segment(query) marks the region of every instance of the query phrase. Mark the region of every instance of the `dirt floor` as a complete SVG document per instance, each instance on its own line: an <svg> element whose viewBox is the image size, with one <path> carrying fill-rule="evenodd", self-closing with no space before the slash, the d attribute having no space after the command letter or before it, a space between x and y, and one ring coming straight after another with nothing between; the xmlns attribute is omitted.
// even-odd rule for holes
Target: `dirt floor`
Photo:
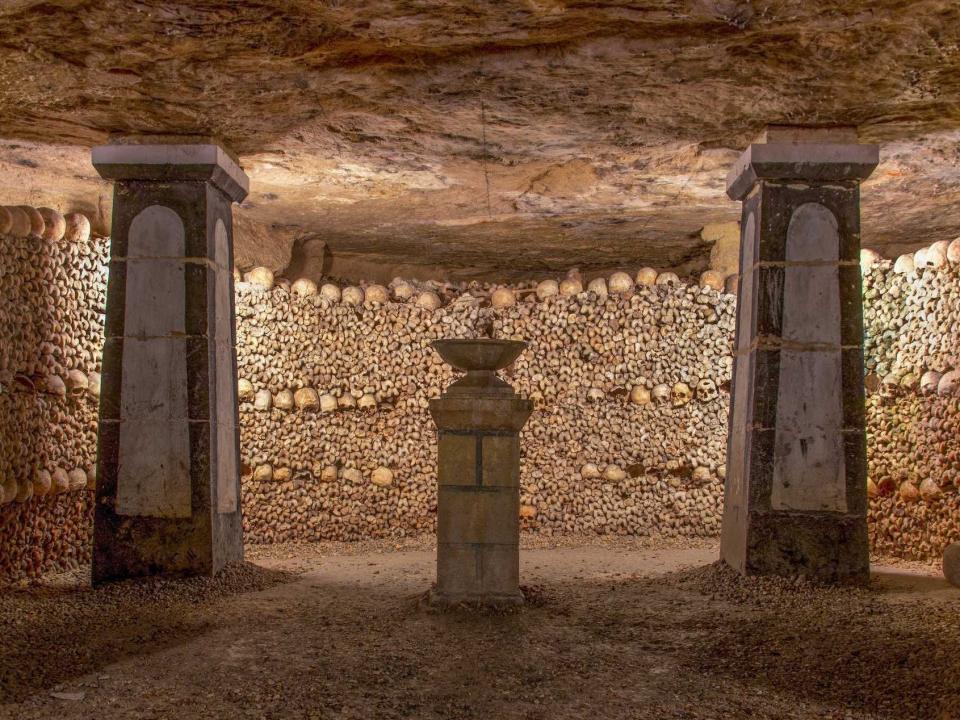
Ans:
<svg viewBox="0 0 960 720"><path fill-rule="evenodd" d="M129 582L91 590L83 573L48 578L36 585L0 591L0 718L231 718L401 718L648 719L763 718L873 718L947 720L960 718L960 590L948 586L933 567L879 564L868 589L819 589L784 581L742 581L715 564L716 545L574 538L562 541L530 540L522 553L522 572L530 603L514 613L434 612L420 602L433 578L434 551L428 541L248 548L248 563L211 580Z"/></svg>

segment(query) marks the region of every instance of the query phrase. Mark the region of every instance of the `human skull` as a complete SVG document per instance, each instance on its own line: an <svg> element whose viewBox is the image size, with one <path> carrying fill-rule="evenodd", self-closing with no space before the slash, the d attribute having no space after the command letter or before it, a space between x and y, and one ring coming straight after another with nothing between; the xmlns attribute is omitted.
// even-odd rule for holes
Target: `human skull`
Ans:
<svg viewBox="0 0 960 720"><path fill-rule="evenodd" d="M265 267L255 267L245 274L244 280L248 283L265 290L270 290L274 284L274 273L269 269Z"/></svg>
<svg viewBox="0 0 960 720"><path fill-rule="evenodd" d="M643 385L633 385L631 389L629 397L631 402L638 405L645 405L651 403L651 392Z"/></svg>
<svg viewBox="0 0 960 720"><path fill-rule="evenodd" d="M394 475L391 469L384 466L379 466L371 473L371 480L373 484L382 487L388 487L393 484Z"/></svg>
<svg viewBox="0 0 960 720"><path fill-rule="evenodd" d="M665 272L659 274L656 281L656 285L680 285L680 278L673 272Z"/></svg>
<svg viewBox="0 0 960 720"><path fill-rule="evenodd" d="M35 473L33 482L34 486L34 495L41 497L45 496L50 492L52 484L52 478L50 472L45 469L40 469Z"/></svg>
<svg viewBox="0 0 960 720"><path fill-rule="evenodd" d="M597 466L593 463L586 463L581 468L580 473L582 478L587 479L596 479L602 476Z"/></svg>
<svg viewBox="0 0 960 720"><path fill-rule="evenodd" d="M919 384L919 380L914 372L908 372L902 376L900 380L900 386L905 389L913 389Z"/></svg>
<svg viewBox="0 0 960 720"><path fill-rule="evenodd" d="M941 378L941 374L931 370L924 373L920 382L920 391L926 394L931 394L936 392L937 386Z"/></svg>
<svg viewBox="0 0 960 720"><path fill-rule="evenodd" d="M9 210L4 206L0 206L0 235L9 235L13 224L13 219Z"/></svg>
<svg viewBox="0 0 960 720"><path fill-rule="evenodd" d="M661 405L665 404L670 400L671 394L670 388L665 384L657 384L652 390L651 395L656 404Z"/></svg>
<svg viewBox="0 0 960 720"><path fill-rule="evenodd" d="M60 397L65 397L67 390L66 385L61 377L57 375L50 375L45 378L45 383L47 392Z"/></svg>
<svg viewBox="0 0 960 720"><path fill-rule="evenodd" d="M934 245L927 249L925 260L925 266L933 268L942 268L947 264L946 251L939 243L935 243Z"/></svg>
<svg viewBox="0 0 960 720"><path fill-rule="evenodd" d="M337 408L338 405L337 400L332 394L325 393L320 396L318 400L321 413L327 413L334 412Z"/></svg>
<svg viewBox="0 0 960 720"><path fill-rule="evenodd" d="M87 390L89 385L87 377L83 372L77 369L72 369L68 371L66 378L66 385L69 391L73 394L78 394Z"/></svg>
<svg viewBox="0 0 960 720"><path fill-rule="evenodd" d="M739 287L739 275L735 273L727 276L724 281L724 292L731 295L736 295Z"/></svg>
<svg viewBox="0 0 960 720"><path fill-rule="evenodd" d="M10 476L2 479L0 483L0 505L11 503L15 500L19 490L19 485L17 481L14 477Z"/></svg>
<svg viewBox="0 0 960 720"><path fill-rule="evenodd" d="M435 310L441 307L441 301L438 295L429 291L425 291L419 295L415 303L417 307L419 307L430 310Z"/></svg>
<svg viewBox="0 0 960 720"><path fill-rule="evenodd" d="M708 287L717 291L722 291L724 286L724 276L719 272L715 270L706 270L701 274L699 282L701 287Z"/></svg>
<svg viewBox="0 0 960 720"><path fill-rule="evenodd" d="M626 272L615 272L610 276L608 284L610 292L617 294L624 294L631 293L634 289L634 281Z"/></svg>
<svg viewBox="0 0 960 720"><path fill-rule="evenodd" d="M946 395L954 392L960 383L960 371L954 370L944 374L938 383L937 388L937 393L940 395Z"/></svg>
<svg viewBox="0 0 960 720"><path fill-rule="evenodd" d="M331 283L326 283L320 288L320 293L322 297L332 302L338 302L341 300L342 294L339 286Z"/></svg>
<svg viewBox="0 0 960 720"><path fill-rule="evenodd" d="M706 378L700 380L696 387L696 393L697 399L703 402L710 402L718 397L718 393L716 385L712 379Z"/></svg>
<svg viewBox="0 0 960 720"><path fill-rule="evenodd" d="M697 466L692 473L692 480L699 485L710 481L711 475L709 468L702 466Z"/></svg>
<svg viewBox="0 0 960 720"><path fill-rule="evenodd" d="M545 300L546 298L555 296L559 294L559 284L556 280L548 279L538 283L536 287L536 295L538 299Z"/></svg>
<svg viewBox="0 0 960 720"><path fill-rule="evenodd" d="M362 288L355 286L348 286L342 290L341 295L342 302L349 305L358 306L363 304L365 295Z"/></svg>
<svg viewBox="0 0 960 720"><path fill-rule="evenodd" d="M64 217L57 211L53 209L45 207L39 207L37 210L43 219L45 224L43 239L56 242L62 239L66 230L66 222Z"/></svg>
<svg viewBox="0 0 960 720"><path fill-rule="evenodd" d="M238 391L238 399L242 401L251 401L254 397L254 391L252 383L248 380L244 378L240 378L237 383Z"/></svg>
<svg viewBox="0 0 960 720"><path fill-rule="evenodd" d="M881 381L881 394L888 396L894 394L895 390L900 386L900 377L894 373L889 373L883 377Z"/></svg>
<svg viewBox="0 0 960 720"><path fill-rule="evenodd" d="M377 403L374 395L370 393L366 393L362 395L358 402L358 407L361 409L376 409Z"/></svg>
<svg viewBox="0 0 960 720"><path fill-rule="evenodd" d="M293 282L291 289L292 293L300 297L307 297L315 295L317 292L317 284L308 278L300 278Z"/></svg>
<svg viewBox="0 0 960 720"><path fill-rule="evenodd" d="M678 382L673 387L671 393L672 405L675 407L680 407L687 404L692 399L692 393L690 388L686 383Z"/></svg>
<svg viewBox="0 0 960 720"><path fill-rule="evenodd" d="M365 287L365 302L383 304L389 300L389 294L386 288L378 284L375 284Z"/></svg>
<svg viewBox="0 0 960 720"><path fill-rule="evenodd" d="M33 495L33 484L31 480L25 478L21 478L18 483L18 489L14 500L19 503L27 502Z"/></svg>
<svg viewBox="0 0 960 720"><path fill-rule="evenodd" d="M52 482L51 486L52 494L61 494L67 492L70 488L70 479L66 470L58 467L53 470L52 477Z"/></svg>
<svg viewBox="0 0 960 720"><path fill-rule="evenodd" d="M512 289L503 287L499 287L492 292L491 297L491 305L495 308L506 308L511 307L516 304L516 295Z"/></svg>
<svg viewBox="0 0 960 720"><path fill-rule="evenodd" d="M601 277L592 280L588 283L587 290L595 294L602 299L608 298L608 288L606 280Z"/></svg>
<svg viewBox="0 0 960 720"><path fill-rule="evenodd" d="M274 396L273 401L273 406L278 409L283 410L291 410L294 406L294 397L293 392L288 389L283 389Z"/></svg>
<svg viewBox="0 0 960 720"><path fill-rule="evenodd" d="M258 390L254 397L254 406L257 411L269 411L272 406L272 396L269 390L265 389Z"/></svg>
<svg viewBox="0 0 960 720"><path fill-rule="evenodd" d="M860 261L861 271L864 275L868 274L875 265L881 260L881 256L876 252L870 249L862 248L860 254Z"/></svg>
<svg viewBox="0 0 960 720"><path fill-rule="evenodd" d="M894 263L893 270L895 273L902 274L913 272L915 269L914 257L910 254L905 254L898 257Z"/></svg>
<svg viewBox="0 0 960 720"><path fill-rule="evenodd" d="M599 388L594 387L589 389L587 394L588 400L594 402L598 402L603 400L604 396L603 390Z"/></svg>
<svg viewBox="0 0 960 720"><path fill-rule="evenodd" d="M311 411L316 411L319 407L319 397L315 389L309 388L299 388L294 394L294 403L298 410Z"/></svg>
<svg viewBox="0 0 960 720"><path fill-rule="evenodd" d="M17 206L27 214L30 224L30 235L37 237L42 237L45 231L46 225L40 213L34 207L26 205Z"/></svg>
<svg viewBox="0 0 960 720"><path fill-rule="evenodd" d="M621 482L626 479L626 473L618 466L614 464L609 464L603 469L602 478L610 482Z"/></svg>
<svg viewBox="0 0 960 720"><path fill-rule="evenodd" d="M87 391L92 397L99 398L101 389L101 374L96 372L91 372L86 379L88 380Z"/></svg>
<svg viewBox="0 0 960 720"><path fill-rule="evenodd" d="M657 271L650 267L644 267L637 272L635 280L637 285L652 286L656 283L657 275Z"/></svg>
<svg viewBox="0 0 960 720"><path fill-rule="evenodd" d="M583 287L582 283L578 278L572 277L567 277L559 284L559 294L563 296L571 296L576 295L583 291Z"/></svg>
<svg viewBox="0 0 960 720"><path fill-rule="evenodd" d="M951 241L948 246L946 253L947 260L953 264L960 264L960 236Z"/></svg>
<svg viewBox="0 0 960 720"><path fill-rule="evenodd" d="M393 294L396 300L405 301L411 299L415 293L415 288L409 283L400 279L393 287Z"/></svg>

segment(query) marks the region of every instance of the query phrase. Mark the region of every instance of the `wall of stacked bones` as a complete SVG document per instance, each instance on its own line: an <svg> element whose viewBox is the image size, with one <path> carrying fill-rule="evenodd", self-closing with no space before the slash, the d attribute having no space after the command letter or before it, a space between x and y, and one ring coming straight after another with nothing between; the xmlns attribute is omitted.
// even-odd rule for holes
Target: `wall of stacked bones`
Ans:
<svg viewBox="0 0 960 720"><path fill-rule="evenodd" d="M350 540L411 535L435 530L436 445L428 404L454 377L428 344L436 338L482 336L492 327L497 337L525 339L530 347L506 375L519 393L535 400L535 410L522 435L521 513L524 529L547 534L573 532L716 537L720 529L736 280L708 270L696 283L648 268L586 281L577 274L507 287L395 280L389 287L276 279L268 269L254 268L236 280L243 500L247 542ZM84 216L18 206L0 212L0 581L73 566L88 557L108 240L92 237ZM960 533L960 294L960 241L936 244L892 262L863 251L871 528L875 549L902 557L933 558Z"/></svg>

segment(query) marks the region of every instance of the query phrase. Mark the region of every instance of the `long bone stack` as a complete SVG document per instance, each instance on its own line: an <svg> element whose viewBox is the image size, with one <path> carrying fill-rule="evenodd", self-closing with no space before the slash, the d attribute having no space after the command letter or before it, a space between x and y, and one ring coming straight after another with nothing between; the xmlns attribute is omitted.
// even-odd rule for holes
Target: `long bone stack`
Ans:
<svg viewBox="0 0 960 720"><path fill-rule="evenodd" d="M474 336L484 321L492 321L497 336L527 339L531 349L512 370L512 384L537 404L523 437L522 512L526 527L548 533L578 531L712 536L718 531L726 432L726 408L734 298L717 290L718 280L707 275L702 286L681 284L675 275L643 269L635 278L623 273L591 282L589 291L575 272L561 280L513 287L470 285L459 287L394 280L389 288L373 285L315 289L306 283L276 284L269 270L253 269L238 286L238 355L243 457L247 470L244 498L248 537L254 540L347 539L415 533L434 528L436 447L427 411L428 401L450 382L449 371L427 345L437 337Z"/></svg>
<svg viewBox="0 0 960 720"><path fill-rule="evenodd" d="M0 207L0 404L0 542L5 550L0 556L0 576L35 575L50 568L69 566L87 556L90 533L89 488L93 487L96 446L96 425L103 329L107 242L91 238L89 220L81 214L62 215L52 208Z"/></svg>

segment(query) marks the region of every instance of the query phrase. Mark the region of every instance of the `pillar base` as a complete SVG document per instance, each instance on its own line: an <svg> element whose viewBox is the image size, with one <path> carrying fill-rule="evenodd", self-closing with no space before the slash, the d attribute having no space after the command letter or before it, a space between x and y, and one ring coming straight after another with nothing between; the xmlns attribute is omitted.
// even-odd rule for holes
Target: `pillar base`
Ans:
<svg viewBox="0 0 960 720"><path fill-rule="evenodd" d="M869 580L869 545L866 519L862 517L835 517L825 514L756 514L750 516L746 544L722 547L722 559L744 575L773 575L791 577L799 576L817 582L841 584L866 584Z"/></svg>
<svg viewBox="0 0 960 720"><path fill-rule="evenodd" d="M521 607L525 604L525 597L520 589L513 593L496 594L488 593L458 593L442 592L432 587L427 598L427 603L432 607L443 609L450 609L462 606L477 607L487 609L493 609Z"/></svg>

